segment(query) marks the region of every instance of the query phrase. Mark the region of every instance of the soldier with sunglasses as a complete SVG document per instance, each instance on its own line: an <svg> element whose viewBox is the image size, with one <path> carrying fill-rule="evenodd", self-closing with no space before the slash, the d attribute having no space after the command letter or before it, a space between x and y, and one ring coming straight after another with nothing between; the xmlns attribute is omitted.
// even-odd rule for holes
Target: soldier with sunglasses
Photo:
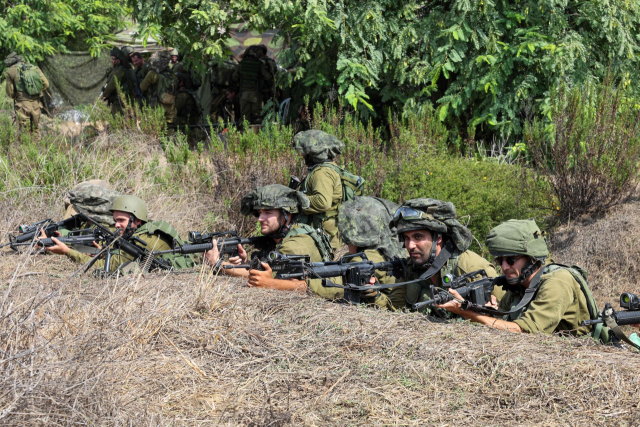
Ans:
<svg viewBox="0 0 640 427"><path fill-rule="evenodd" d="M478 270L485 270L489 277L497 277L495 269L488 261L472 251L468 250L472 240L471 232L456 219L456 209L452 203L428 198L407 200L395 213L389 225L392 231L396 232L409 254L407 276L397 281L422 280L412 283L408 283L405 288L405 298L408 306L431 299L431 284L440 287L443 277L448 274L458 276ZM443 309L432 307L424 307L420 310L439 317L454 317Z"/></svg>
<svg viewBox="0 0 640 427"><path fill-rule="evenodd" d="M533 220L509 220L491 230L485 240L490 252L495 258L496 265L500 265L504 274L498 281L506 291L497 309L504 315L503 319L461 309L461 297L454 291L449 291L458 299L438 306L465 318L498 329L516 332L534 333L541 332L547 334L564 331L579 336L591 333L596 338L600 338L600 331L590 326L581 326L582 321L590 319L590 312L597 313L598 309L584 277L586 273L576 266L570 267L545 261L550 255L541 231Z"/></svg>

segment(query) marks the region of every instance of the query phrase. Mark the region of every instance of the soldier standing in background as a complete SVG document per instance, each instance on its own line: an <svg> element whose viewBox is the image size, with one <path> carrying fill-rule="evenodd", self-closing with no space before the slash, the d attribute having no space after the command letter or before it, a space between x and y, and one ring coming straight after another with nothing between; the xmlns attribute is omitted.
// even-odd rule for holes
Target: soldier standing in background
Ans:
<svg viewBox="0 0 640 427"><path fill-rule="evenodd" d="M264 53L259 46L251 46L243 53L239 66L233 74L233 78L235 82L239 83L241 111L242 118L247 120L251 124L260 124L261 120L260 117L263 105L263 99L262 88L268 86L272 83L273 77L269 72L268 67L265 62L260 60Z"/></svg>
<svg viewBox="0 0 640 427"><path fill-rule="evenodd" d="M39 123L42 105L40 98L48 88L50 84L42 72L37 66L24 62L23 57L13 52L4 60L4 65L8 68L5 73L6 83L6 92L9 97L14 100L14 105L16 121L18 125L19 133L26 131L31 133L35 142L40 141ZM26 125L30 122L30 126Z"/></svg>
<svg viewBox="0 0 640 427"><path fill-rule="evenodd" d="M169 52L165 51L161 51L149 60L149 70L146 76L139 86L145 95L148 105L155 108L160 105L164 108L166 121L171 124L175 118L175 108L174 103L177 92L177 82L174 74L169 67L171 58Z"/></svg>
<svg viewBox="0 0 640 427"><path fill-rule="evenodd" d="M175 102L176 117L174 121L175 125L195 125L200 123L202 111L197 93L195 92L191 76L187 73L177 73L176 77L179 83L179 91L176 97Z"/></svg>
<svg viewBox="0 0 640 427"><path fill-rule="evenodd" d="M139 52L134 52L131 56L132 62L135 68L134 74L135 82L135 94L136 100L141 106L144 99L144 95L140 87L141 83L149 72L149 65L144 60L143 55Z"/></svg>
<svg viewBox="0 0 640 427"><path fill-rule="evenodd" d="M123 114L124 100L119 97L116 86L117 81L124 95L131 98L133 95L133 89L135 80L134 73L128 58L119 48L115 47L110 51L111 59L111 63L113 67L107 84L103 92L102 98L107 101L111 108L111 113L114 117L117 114Z"/></svg>

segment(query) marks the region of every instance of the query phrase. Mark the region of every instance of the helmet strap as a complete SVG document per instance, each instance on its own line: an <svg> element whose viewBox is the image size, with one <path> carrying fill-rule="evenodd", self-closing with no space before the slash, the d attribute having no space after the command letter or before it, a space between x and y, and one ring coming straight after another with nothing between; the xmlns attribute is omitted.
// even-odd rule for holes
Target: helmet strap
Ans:
<svg viewBox="0 0 640 427"><path fill-rule="evenodd" d="M269 236L275 239L282 239L290 232L291 228L295 221L295 216L290 214L284 210L282 211L284 218L284 224L279 228L277 232ZM288 220L291 219L291 222Z"/></svg>
<svg viewBox="0 0 640 427"><path fill-rule="evenodd" d="M430 252L429 257L425 265L426 266L430 266L434 261L437 255L437 246L438 240L441 235L439 232L431 231L430 231L432 238L432 246Z"/></svg>
<svg viewBox="0 0 640 427"><path fill-rule="evenodd" d="M537 260L534 262L529 261L521 270L521 274L517 277L512 279L507 279L508 285L519 285L522 283L538 269L542 264L542 260Z"/></svg>
<svg viewBox="0 0 640 427"><path fill-rule="evenodd" d="M124 231L122 236L123 238L127 238L133 234L132 224L133 224L135 218L133 214L130 214L129 222L128 223Z"/></svg>

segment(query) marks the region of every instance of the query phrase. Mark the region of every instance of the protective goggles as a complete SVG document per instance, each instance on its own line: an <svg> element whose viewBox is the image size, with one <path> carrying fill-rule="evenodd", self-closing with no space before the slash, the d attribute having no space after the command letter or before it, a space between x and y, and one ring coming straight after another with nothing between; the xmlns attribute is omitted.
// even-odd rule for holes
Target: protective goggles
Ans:
<svg viewBox="0 0 640 427"><path fill-rule="evenodd" d="M518 259L525 257L521 255L519 256L500 256L495 258L494 261L496 265L501 266L504 260L509 266L513 266Z"/></svg>
<svg viewBox="0 0 640 427"><path fill-rule="evenodd" d="M393 221L396 222L401 219L408 220L431 219L433 218L421 211L405 206L401 206L403 207L398 208L393 217Z"/></svg>

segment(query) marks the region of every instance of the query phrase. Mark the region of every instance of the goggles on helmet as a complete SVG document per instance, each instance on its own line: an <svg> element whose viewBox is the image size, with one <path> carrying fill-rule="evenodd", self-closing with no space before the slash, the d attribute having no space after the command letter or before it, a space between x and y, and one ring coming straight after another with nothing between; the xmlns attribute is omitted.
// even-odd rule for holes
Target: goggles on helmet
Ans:
<svg viewBox="0 0 640 427"><path fill-rule="evenodd" d="M407 206L402 206L396 211L393 217L393 221L396 222L401 219L408 220L431 219L433 219L423 212Z"/></svg>

